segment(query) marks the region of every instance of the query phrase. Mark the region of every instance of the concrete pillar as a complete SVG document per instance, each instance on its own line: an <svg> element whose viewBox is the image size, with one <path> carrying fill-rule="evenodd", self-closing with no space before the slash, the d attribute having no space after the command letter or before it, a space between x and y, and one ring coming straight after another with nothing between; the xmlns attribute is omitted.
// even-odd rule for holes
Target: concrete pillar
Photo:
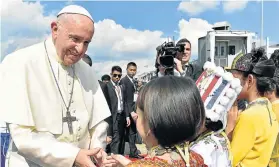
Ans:
<svg viewBox="0 0 279 167"><path fill-rule="evenodd" d="M215 63L214 62L214 58L215 54L214 56L215 52L215 33L214 32L210 32L209 35L210 50L210 56L211 62Z"/></svg>

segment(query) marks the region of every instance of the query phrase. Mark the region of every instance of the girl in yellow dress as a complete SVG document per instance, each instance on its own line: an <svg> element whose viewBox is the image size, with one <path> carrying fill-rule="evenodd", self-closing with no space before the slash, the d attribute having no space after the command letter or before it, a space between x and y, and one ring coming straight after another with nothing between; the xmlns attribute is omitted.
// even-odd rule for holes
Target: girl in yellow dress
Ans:
<svg viewBox="0 0 279 167"><path fill-rule="evenodd" d="M235 126L232 129L232 139L231 144L233 156L233 166L242 167L267 167L274 147L278 133L278 125L275 114L272 111L272 106L270 102L264 95L268 84L266 80L273 77L275 70L275 63L271 60L267 60L267 58L258 52L256 53L250 53L243 56L236 61L232 66L231 72L232 72L234 76L240 79L243 88L238 98L241 99L246 99L249 103L246 109L238 115Z"/></svg>
<svg viewBox="0 0 279 167"><path fill-rule="evenodd" d="M276 66L277 67L273 78L268 81L272 84L269 85L272 85L266 94L266 96L270 101L272 104L273 110L276 115L278 123L279 123L279 50L275 50L273 54L271 55L270 59L274 61ZM269 167L278 167L279 165L279 137L278 135L277 140L275 146L273 150L271 158L269 163Z"/></svg>

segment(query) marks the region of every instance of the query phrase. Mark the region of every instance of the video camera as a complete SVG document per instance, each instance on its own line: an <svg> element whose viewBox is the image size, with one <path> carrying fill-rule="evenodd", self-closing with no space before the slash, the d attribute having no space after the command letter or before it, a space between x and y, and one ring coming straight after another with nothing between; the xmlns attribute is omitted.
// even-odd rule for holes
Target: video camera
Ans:
<svg viewBox="0 0 279 167"><path fill-rule="evenodd" d="M159 59L160 65L166 69L165 71L165 75L173 75L173 72L175 65L174 59L178 51L179 52L183 52L184 50L185 45L180 45L176 46L174 42L164 42L164 43L156 48L157 52L157 55L160 56ZM156 69L159 64L158 61L157 63L158 56L156 59Z"/></svg>

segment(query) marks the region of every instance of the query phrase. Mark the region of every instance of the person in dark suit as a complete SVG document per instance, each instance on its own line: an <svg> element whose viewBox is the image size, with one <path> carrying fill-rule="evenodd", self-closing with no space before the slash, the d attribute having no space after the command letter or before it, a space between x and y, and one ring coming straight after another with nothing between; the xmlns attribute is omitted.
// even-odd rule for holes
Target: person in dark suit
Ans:
<svg viewBox="0 0 279 167"><path fill-rule="evenodd" d="M126 99L126 108L125 108L130 115L130 125L128 128L129 141L130 151L130 158L143 158L142 156L138 155L138 151L136 145L137 130L136 127L134 120L136 119L137 115L135 112L134 107L133 107L135 103L136 97L135 93L136 91L136 86L135 82L134 77L136 74L137 70L137 66L134 62L130 62L127 66L127 75L122 79L121 79L120 83L125 86L125 91L124 91Z"/></svg>
<svg viewBox="0 0 279 167"><path fill-rule="evenodd" d="M109 107L111 111L112 117L112 124L110 124L109 128L112 133L112 140L110 144L111 153L116 154L124 154L124 148L125 144L124 137L126 125L130 125L130 121L129 114L125 109L126 103L126 98L124 95L124 86L120 85L119 81L122 75L122 69L118 66L113 66L111 72L111 81L106 84L108 92L108 97L110 102Z"/></svg>
<svg viewBox="0 0 279 167"><path fill-rule="evenodd" d="M195 63L191 63L189 62L191 57L191 45L190 41L185 38L183 38L177 42L176 47L180 47L184 49L182 50L177 52L175 57L174 60L174 64L175 62L174 68L172 72L169 71L168 74L166 74L166 69L160 62L160 57L162 56L158 51L157 54L155 64L156 71L156 75L151 78L151 80L155 79L159 77L162 77L166 75L171 75L183 77L185 77L187 76L191 78L195 81L197 80L202 73L203 71L203 69L199 64Z"/></svg>
<svg viewBox="0 0 279 167"><path fill-rule="evenodd" d="M108 75L106 74L101 77L102 82L106 83L111 81L111 77Z"/></svg>

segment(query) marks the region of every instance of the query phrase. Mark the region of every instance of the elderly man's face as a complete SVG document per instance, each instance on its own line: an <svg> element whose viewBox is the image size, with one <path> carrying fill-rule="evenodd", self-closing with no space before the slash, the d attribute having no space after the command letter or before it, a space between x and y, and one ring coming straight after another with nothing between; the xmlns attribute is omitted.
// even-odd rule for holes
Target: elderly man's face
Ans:
<svg viewBox="0 0 279 167"><path fill-rule="evenodd" d="M51 25L52 31L52 35L58 56L62 60L63 64L67 66L72 65L78 62L84 55L88 48L89 43L90 43L94 33L94 23L87 17L82 15L74 14L69 14L62 16L59 17L63 17L57 22L53 22Z"/></svg>

